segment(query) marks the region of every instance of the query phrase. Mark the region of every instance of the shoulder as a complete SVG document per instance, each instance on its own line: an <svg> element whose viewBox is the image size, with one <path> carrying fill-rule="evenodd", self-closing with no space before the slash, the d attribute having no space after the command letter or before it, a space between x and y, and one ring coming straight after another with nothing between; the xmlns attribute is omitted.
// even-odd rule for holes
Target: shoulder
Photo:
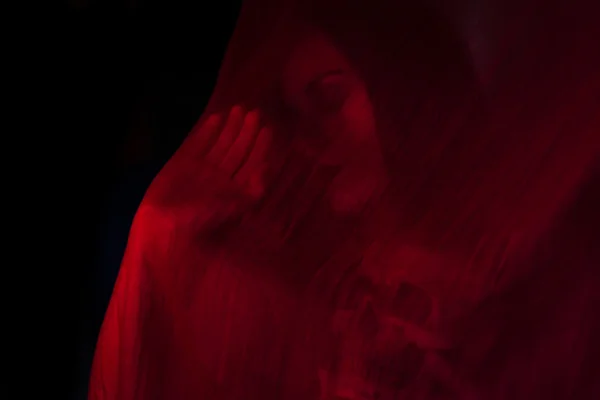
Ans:
<svg viewBox="0 0 600 400"><path fill-rule="evenodd" d="M148 202L143 202L139 207L133 219L128 244L128 250L139 251L144 253L148 257L155 259L159 259L167 256L172 245L173 237L175 233L175 225L171 213L168 208L160 207Z"/></svg>

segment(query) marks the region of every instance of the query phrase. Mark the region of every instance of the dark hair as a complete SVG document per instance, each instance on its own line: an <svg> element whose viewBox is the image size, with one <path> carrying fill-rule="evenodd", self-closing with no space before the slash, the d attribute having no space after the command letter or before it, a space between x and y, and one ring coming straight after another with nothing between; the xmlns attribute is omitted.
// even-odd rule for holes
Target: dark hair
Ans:
<svg viewBox="0 0 600 400"><path fill-rule="evenodd" d="M447 95L453 96L477 86L477 77L466 41L462 38L456 26L435 9L418 4L410 4L402 1L376 0L367 2L363 0L352 0L344 1L335 0L322 3L318 2L308 5L304 13L308 21L328 33L355 62L363 71L367 80L373 74L380 78L382 73L402 78L403 84L411 81L420 92L426 91L431 96L431 90L445 91ZM370 70L369 61L376 59L376 71Z"/></svg>
<svg viewBox="0 0 600 400"><path fill-rule="evenodd" d="M401 224L407 226L420 225L425 230L432 230L421 224L426 215L438 214L433 224L439 228L439 241L459 217L461 199L448 200L459 202L456 206L457 214L443 223L441 219L446 217L437 200L435 191L441 188L464 186L468 180L463 178L461 157L466 153L467 164L474 157L468 144L477 137L485 120L485 103L468 47L456 28L449 20L435 10L421 5L389 0L376 0L368 2L361 0L334 0L320 3L316 0L304 6L303 14L308 22L329 35L355 66L366 83L371 96L384 155L394 181L393 190L398 193L394 202L410 220ZM451 209L454 205L444 205Z"/></svg>

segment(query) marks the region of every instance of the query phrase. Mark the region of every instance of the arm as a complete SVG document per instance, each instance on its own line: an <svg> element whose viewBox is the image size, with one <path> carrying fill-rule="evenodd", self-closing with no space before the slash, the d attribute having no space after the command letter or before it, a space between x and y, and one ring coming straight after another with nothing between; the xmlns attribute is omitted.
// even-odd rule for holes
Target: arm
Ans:
<svg viewBox="0 0 600 400"><path fill-rule="evenodd" d="M155 350L165 338L161 328L165 313L157 305L161 295L156 285L156 268L164 265L172 232L169 221L159 212L149 206L142 206L138 211L133 223L121 268L101 330L97 345L92 369L88 396L90 400L131 400L146 397L143 392L148 388L147 383L157 384L152 378L153 372L160 363L160 355Z"/></svg>
<svg viewBox="0 0 600 400"><path fill-rule="evenodd" d="M161 391L166 388L167 373L176 374L169 367L176 367L177 357L170 346L175 344L172 335L174 312L166 306L185 299L186 294L195 292L195 278L207 252L196 261L190 248L195 248L202 233L211 232L242 210L247 200L253 201L263 196L263 166L266 153L270 145L270 130L261 126L258 112L247 113L240 107L235 107L225 121L220 115L210 116L201 122L151 184L133 222L125 255L101 331L92 368L89 396L89 400L130 400L152 398L161 398ZM188 339L199 339L177 337L177 341ZM177 242L173 237L177 231ZM203 296L211 296L210 291Z"/></svg>

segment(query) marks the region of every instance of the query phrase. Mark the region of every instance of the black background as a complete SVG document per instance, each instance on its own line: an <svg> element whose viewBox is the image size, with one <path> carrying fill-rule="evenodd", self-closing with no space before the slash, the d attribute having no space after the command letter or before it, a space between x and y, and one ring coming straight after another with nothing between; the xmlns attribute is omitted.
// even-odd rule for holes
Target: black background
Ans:
<svg viewBox="0 0 600 400"><path fill-rule="evenodd" d="M15 292L5 291L15 322L4 326L16 337L5 346L15 360L5 364L10 371L26 377L11 398L39 398L33 392L42 390L44 397L84 400L93 349L127 235L128 225L139 201L151 179L177 147L202 112L214 87L219 67L238 15L241 0L197 1L166 0L124 1L81 1L64 3L46 3L42 9L26 10L24 24L15 23L9 40L16 53L5 59L5 65L14 62L15 74L7 78L13 92L13 102L26 104L25 113L12 115L18 119L11 129L19 144L4 147L16 151L7 170L16 187L9 197L19 209L11 236L23 240L24 246L16 249L9 273L15 272L19 277L6 276L5 283L16 282Z"/></svg>

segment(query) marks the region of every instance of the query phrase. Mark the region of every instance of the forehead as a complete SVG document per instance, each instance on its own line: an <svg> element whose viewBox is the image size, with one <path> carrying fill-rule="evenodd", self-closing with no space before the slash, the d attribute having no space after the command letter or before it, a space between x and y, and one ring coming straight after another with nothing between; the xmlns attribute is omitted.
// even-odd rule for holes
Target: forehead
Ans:
<svg viewBox="0 0 600 400"><path fill-rule="evenodd" d="M284 92L287 97L294 98L302 94L307 84L324 73L337 70L345 70L349 69L349 62L342 53L327 36L319 32L312 32L304 37L295 45L285 66L283 72L282 81Z"/></svg>

